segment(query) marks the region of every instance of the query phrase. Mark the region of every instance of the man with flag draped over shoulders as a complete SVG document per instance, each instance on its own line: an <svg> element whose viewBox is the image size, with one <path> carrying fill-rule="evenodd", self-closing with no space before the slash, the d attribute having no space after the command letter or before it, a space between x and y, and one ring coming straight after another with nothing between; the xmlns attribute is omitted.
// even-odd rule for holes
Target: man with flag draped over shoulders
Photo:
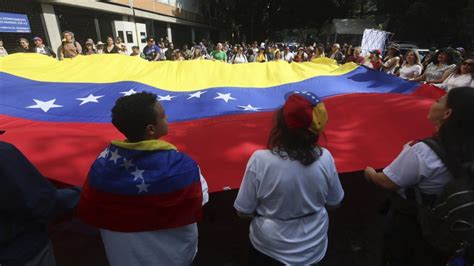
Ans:
<svg viewBox="0 0 474 266"><path fill-rule="evenodd" d="M154 94L144 92L118 98L112 110L112 123L127 139L123 141L114 141L103 150L92 165L82 191L79 206L79 215L83 221L100 229L108 260L111 266L150 265L190 265L197 253L198 237L197 221L202 217L202 207L208 200L207 184L202 176L198 164L187 155L178 151L174 145L159 139L168 134L167 118L164 110Z"/></svg>

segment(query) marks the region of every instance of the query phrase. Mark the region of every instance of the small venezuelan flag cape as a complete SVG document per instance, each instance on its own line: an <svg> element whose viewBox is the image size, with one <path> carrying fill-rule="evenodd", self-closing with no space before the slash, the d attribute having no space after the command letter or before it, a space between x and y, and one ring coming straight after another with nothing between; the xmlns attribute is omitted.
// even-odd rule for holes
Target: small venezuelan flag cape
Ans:
<svg viewBox="0 0 474 266"><path fill-rule="evenodd" d="M202 194L199 169L197 164L186 154L178 152L173 145L161 140L149 140L135 143L113 141L97 158L92 165L82 191L79 206L79 216L85 222L96 227L123 232L129 232L152 231L161 229L174 228L197 222L202 216Z"/></svg>

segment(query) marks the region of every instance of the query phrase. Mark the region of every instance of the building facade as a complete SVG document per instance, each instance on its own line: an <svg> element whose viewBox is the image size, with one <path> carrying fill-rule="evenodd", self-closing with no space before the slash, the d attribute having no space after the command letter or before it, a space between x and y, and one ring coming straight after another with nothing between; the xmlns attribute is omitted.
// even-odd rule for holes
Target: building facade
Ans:
<svg viewBox="0 0 474 266"><path fill-rule="evenodd" d="M135 44L143 48L146 44L146 36L154 36L158 41L160 38L167 39L175 44L175 48L179 48L183 45L201 41L203 39L209 39L211 33L216 31L210 26L209 19L205 14L206 10L200 0L116 0L104 1L82 0L1 0L0 5L0 13L16 15L27 15L31 32L5 32L0 28L0 39L2 39L7 50L12 51L18 46L18 39L22 37L30 40L36 36L43 38L48 45L55 49L61 45L62 31L69 31L74 32L76 40L82 44L88 39L105 42L108 36L115 37L119 36L129 48Z"/></svg>

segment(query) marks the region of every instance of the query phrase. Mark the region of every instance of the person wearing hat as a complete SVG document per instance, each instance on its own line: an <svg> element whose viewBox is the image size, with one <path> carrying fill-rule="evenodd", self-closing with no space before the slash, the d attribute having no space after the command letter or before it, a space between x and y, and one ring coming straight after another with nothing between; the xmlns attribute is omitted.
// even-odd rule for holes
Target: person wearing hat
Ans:
<svg viewBox="0 0 474 266"><path fill-rule="evenodd" d="M263 63L268 61L268 60L267 56L265 52L265 48L264 47L260 47L259 50L258 54L255 57L255 62Z"/></svg>
<svg viewBox="0 0 474 266"><path fill-rule="evenodd" d="M36 51L34 52L45 55L55 58L56 58L56 55L50 47L46 46L43 42L42 38L38 37L34 37L33 39L35 46L34 50Z"/></svg>
<svg viewBox="0 0 474 266"><path fill-rule="evenodd" d="M34 266L52 266L56 265L52 246L48 236L47 226L49 221L59 216L73 213L79 201L80 187L56 189L14 145L0 140L0 261L0 265L11 266L23 265ZM6 131L0 130L0 135Z"/></svg>
<svg viewBox="0 0 474 266"><path fill-rule="evenodd" d="M387 56L381 61L383 62L382 67L384 72L388 74L396 75L399 69L400 65L400 52L399 45L395 43L393 43L388 46Z"/></svg>
<svg viewBox="0 0 474 266"><path fill-rule="evenodd" d="M96 44L96 53L98 54L102 54L104 53L103 49L104 51L104 43L102 41L98 41Z"/></svg>
<svg viewBox="0 0 474 266"><path fill-rule="evenodd" d="M88 39L85 43L85 50L83 52L84 55L90 55L95 54L97 53L95 48L94 47L94 43L92 39Z"/></svg>
<svg viewBox="0 0 474 266"><path fill-rule="evenodd" d="M283 107L277 110L275 116L275 123L268 140L267 149L255 151L249 160L234 206L241 218L251 218L249 238L251 243L249 253L249 265L309 265L318 263L325 255L328 243L327 233L329 222L327 209L335 208L340 204L344 196L344 192L340 182L332 155L327 149L320 147L317 143L327 121L328 117L324 104L317 96L309 92L294 91L287 94Z"/></svg>
<svg viewBox="0 0 474 266"><path fill-rule="evenodd" d="M381 53L380 49L377 49L369 51L369 55L363 64L363 65L367 67L378 71L379 70L380 70L382 63L381 56L380 58Z"/></svg>
<svg viewBox="0 0 474 266"><path fill-rule="evenodd" d="M428 64L424 73L413 81L422 81L426 83L430 83L435 84L443 83L446 78L451 74L456 67L454 63L453 53L453 49L449 48L445 48L438 51L434 57L432 62Z"/></svg>

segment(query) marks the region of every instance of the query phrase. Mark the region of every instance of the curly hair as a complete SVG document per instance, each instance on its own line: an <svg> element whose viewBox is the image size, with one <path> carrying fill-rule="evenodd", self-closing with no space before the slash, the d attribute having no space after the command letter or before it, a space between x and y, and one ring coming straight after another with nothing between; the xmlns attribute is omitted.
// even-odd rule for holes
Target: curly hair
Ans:
<svg viewBox="0 0 474 266"><path fill-rule="evenodd" d="M274 154L278 155L284 159L288 158L291 160L296 160L306 166L310 165L322 155L322 149L316 144L319 138L319 135L306 129L302 129L290 130L285 123L283 115L283 107L276 112L275 119L275 124L271 131L267 144L267 148Z"/></svg>
<svg viewBox="0 0 474 266"><path fill-rule="evenodd" d="M126 136L128 141L133 142L141 141L144 139L146 126L151 124L155 124L157 115L154 106L157 101L156 99L156 95L148 92L142 92L122 97L117 100L112 110L112 123L120 132Z"/></svg>

